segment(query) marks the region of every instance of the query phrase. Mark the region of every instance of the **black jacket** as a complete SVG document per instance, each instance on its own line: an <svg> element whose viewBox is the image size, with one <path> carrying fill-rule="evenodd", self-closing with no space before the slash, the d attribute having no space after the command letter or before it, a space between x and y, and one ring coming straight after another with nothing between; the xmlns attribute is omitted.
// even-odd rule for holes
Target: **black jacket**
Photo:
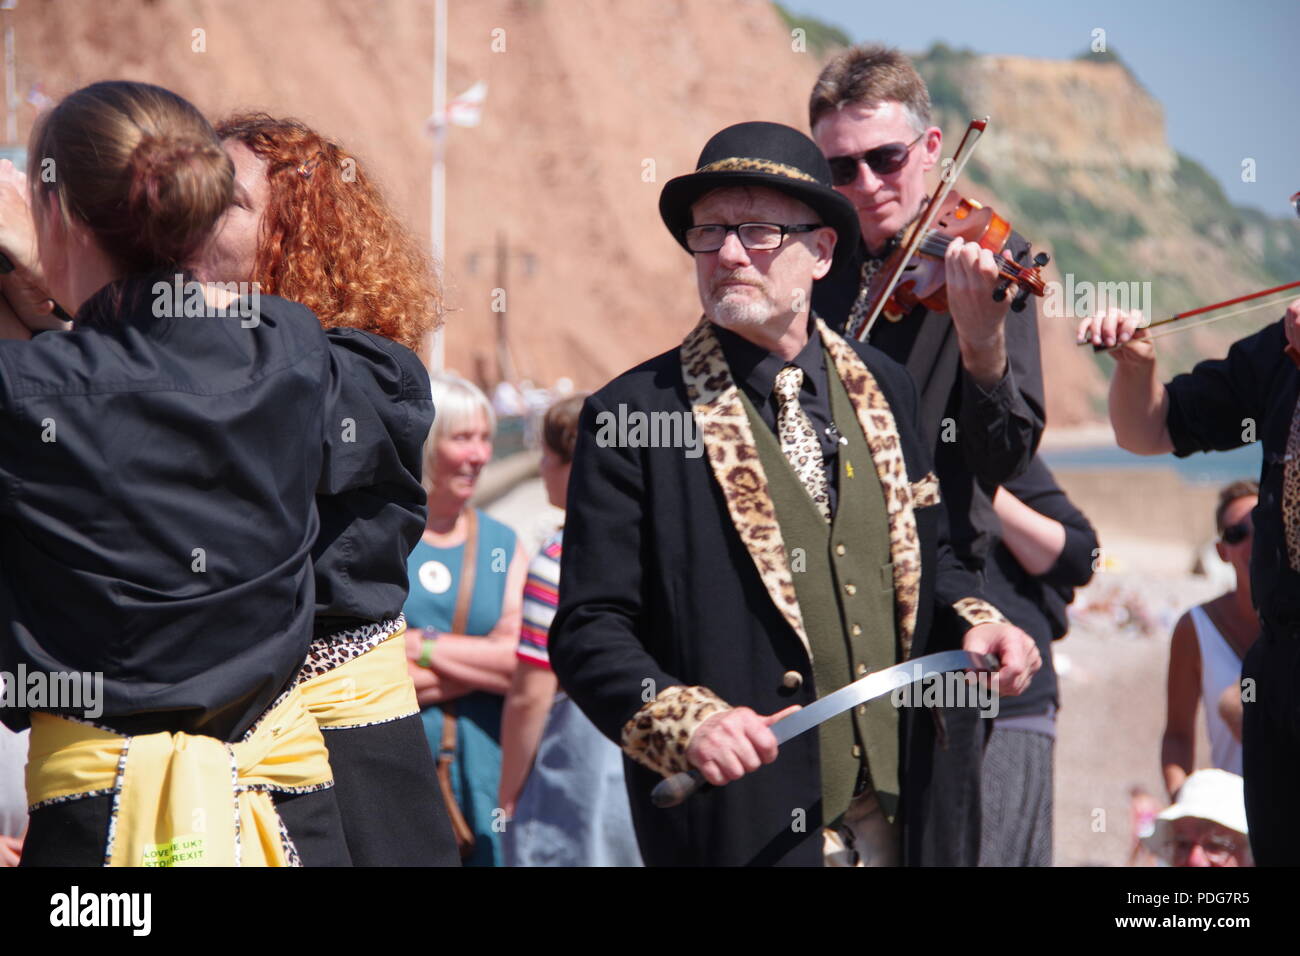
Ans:
<svg viewBox="0 0 1300 956"><path fill-rule="evenodd" d="M793 669L808 672L808 654L728 511L728 498L709 461L721 451L713 442L693 458L689 447L622 447L599 440L598 416L605 412L669 413L668 421L692 414L679 348L626 372L588 399L582 414L569 488L559 607L551 629L550 654L561 685L606 735L619 742L626 722L660 691L675 685L706 686L733 706L748 705L762 715L810 701L834 688L785 687L782 676ZM726 787L704 793L669 811L653 808L648 795L660 776L627 760L627 784L643 858L651 865L821 864L819 762L815 731L785 743L776 762ZM957 642L966 627L953 604L980 594L978 580L956 560L946 543L945 511L934 495L929 453L916 430L916 389L903 369L871 347L855 343L851 347L876 382L859 392L845 382L855 402L881 395L891 408L896 427L883 444L902 451L906 485L885 494L893 513L901 497L909 502L919 557L919 587L912 610L895 591L900 636L912 614L911 656L935 651L931 636L941 632ZM902 748L904 817L908 812L908 774L930 755ZM705 381L707 389L723 387L716 374ZM806 829L791 828L803 810ZM895 563L907 560L904 550L894 549ZM747 461L742 436L733 437ZM934 628L936 617L949 626Z"/></svg>
<svg viewBox="0 0 1300 956"><path fill-rule="evenodd" d="M423 534L427 515L427 496L421 484L423 447L434 417L428 373L418 356L398 343L364 331L343 328L326 331L333 359L342 376L334 381L327 405L335 409L334 420L325 423L340 437L341 448L357 449L363 460L357 463L355 486L340 494L317 496L321 530L312 551L316 582L316 634L322 636L399 615L408 593L407 558ZM344 381L350 382L350 394L344 390Z"/></svg>
<svg viewBox="0 0 1300 956"><path fill-rule="evenodd" d="M247 328L238 318L157 317L150 276L102 289L79 310L73 332L45 332L29 342L0 342L0 615L0 664L5 670L102 672L102 723L125 734L175 730L237 740L298 670L312 634L315 595L310 553L318 531L316 495L338 495L372 482L386 455L387 437L362 427L351 442L333 424L348 416L366 422L373 383L342 371L314 314L300 305L263 295L257 324ZM25 724L25 712L0 710L10 727Z"/></svg>
<svg viewBox="0 0 1300 956"><path fill-rule="evenodd" d="M921 305L896 324L881 316L873 328L868 341L909 370L920 392L919 430L931 450L950 518L953 549L969 567L980 569L1000 536L1000 527L990 501L997 486L1025 472L1035 452L1045 423L1045 403L1035 299L1031 295L1023 312L1008 314L1006 324L1007 374L991 392L981 389L963 372L956 332L949 314L930 313ZM857 257L845 268L814 285L813 306L833 328L842 329L857 292L864 247L859 247ZM1011 252L1026 250L1029 243L1013 232L1006 243Z"/></svg>

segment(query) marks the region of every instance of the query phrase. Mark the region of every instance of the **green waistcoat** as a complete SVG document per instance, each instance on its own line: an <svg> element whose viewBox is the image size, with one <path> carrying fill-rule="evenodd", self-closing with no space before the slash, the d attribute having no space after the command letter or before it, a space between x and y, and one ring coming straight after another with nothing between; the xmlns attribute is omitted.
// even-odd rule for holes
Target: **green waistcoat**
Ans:
<svg viewBox="0 0 1300 956"><path fill-rule="evenodd" d="M848 443L839 446L837 479L838 499L835 515L828 525L781 451L778 439L741 392L781 530L812 655L812 675L819 698L864 675L896 663L896 635L892 569L886 505L883 490L855 412L831 358L826 355L832 418ZM898 713L886 696L819 725L823 825L831 825L847 809L861 770L867 769L887 817L893 822L898 810Z"/></svg>

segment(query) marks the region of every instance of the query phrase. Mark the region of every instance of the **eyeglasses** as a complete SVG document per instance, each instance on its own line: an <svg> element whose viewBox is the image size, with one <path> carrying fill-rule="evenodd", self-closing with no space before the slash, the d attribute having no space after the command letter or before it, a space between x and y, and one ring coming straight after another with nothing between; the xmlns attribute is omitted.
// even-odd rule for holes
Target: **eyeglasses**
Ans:
<svg viewBox="0 0 1300 956"><path fill-rule="evenodd" d="M1191 855L1195 847L1200 846L1208 862L1217 865L1222 865L1227 862L1239 852L1240 848L1239 843L1220 837L1209 837L1202 839L1177 838L1173 843L1173 853L1176 862L1186 861Z"/></svg>
<svg viewBox="0 0 1300 956"><path fill-rule="evenodd" d="M706 224L691 226L684 230L684 237L687 248L694 253L704 253L718 251L725 242L727 235L734 231L745 249L759 251L776 249L782 245L787 234L811 232L826 227L822 224L785 225L763 222L748 222L733 225L715 224Z"/></svg>
<svg viewBox="0 0 1300 956"><path fill-rule="evenodd" d="M1300 216L1300 192L1296 192L1291 198L1290 201L1298 216Z"/></svg>
<svg viewBox="0 0 1300 956"><path fill-rule="evenodd" d="M1225 544L1232 545L1238 544L1250 537L1253 533L1253 525L1248 521L1242 521L1224 529L1221 535L1221 539Z"/></svg>
<svg viewBox="0 0 1300 956"><path fill-rule="evenodd" d="M879 176L896 173L906 165L910 157L910 149L926 135L922 133L909 144L898 142L882 145L858 155L837 156L828 160L831 172L833 186L842 186L850 184L857 178L859 163L865 162L871 170Z"/></svg>

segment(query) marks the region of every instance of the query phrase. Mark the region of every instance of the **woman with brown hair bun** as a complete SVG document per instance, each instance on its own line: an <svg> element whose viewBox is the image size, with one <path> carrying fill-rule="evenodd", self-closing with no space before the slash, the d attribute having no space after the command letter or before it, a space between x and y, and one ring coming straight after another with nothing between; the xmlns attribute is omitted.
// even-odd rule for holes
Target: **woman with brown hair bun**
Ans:
<svg viewBox="0 0 1300 956"><path fill-rule="evenodd" d="M248 113L226 120L217 127L236 168L236 201L203 257L202 274L215 281L254 281L264 291L308 305L325 328L335 358L347 375L380 397L354 425L381 454L373 462L369 482L344 494L318 497L322 531L313 551L316 578L315 639L299 680L304 699L325 733L350 855L357 865L457 865L459 858L406 663L403 608L407 593L407 558L426 526L426 497L421 484L422 447L433 417L429 377L415 351L441 318L441 297L427 257L397 220L356 158L299 122Z"/></svg>
<svg viewBox="0 0 1300 956"><path fill-rule="evenodd" d="M310 644L313 624L312 545L318 533L316 495L338 493L370 479L369 438L346 444L332 424L367 401L359 385L340 369L316 318L302 306L267 295L212 310L184 269L234 198L234 170L211 126L191 104L168 90L141 83L108 81L73 92L39 120L31 138L31 210L40 264L33 262L25 210L8 185L0 206L0 247L28 280L35 276L75 318L71 329L0 344L0 667L51 693L6 701L5 723L32 727L27 782L30 818L23 865L345 865L349 863L324 742L293 681Z"/></svg>

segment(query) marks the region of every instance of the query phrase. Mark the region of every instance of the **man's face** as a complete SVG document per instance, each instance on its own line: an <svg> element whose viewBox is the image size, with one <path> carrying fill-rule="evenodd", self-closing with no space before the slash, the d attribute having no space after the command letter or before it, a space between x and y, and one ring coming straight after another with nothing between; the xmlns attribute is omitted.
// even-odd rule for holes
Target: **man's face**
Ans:
<svg viewBox="0 0 1300 956"><path fill-rule="evenodd" d="M936 127L930 127L911 149L906 164L894 173L878 174L865 163L858 163L856 177L850 184L836 187L857 209L863 238L869 250L878 252L890 238L912 221L927 193L925 174L938 163L943 135ZM890 143L910 144L921 132L910 124L901 104L889 100L876 107L852 105L825 114L813 128L813 137L827 159L844 156L860 157L865 152Z"/></svg>
<svg viewBox="0 0 1300 956"><path fill-rule="evenodd" d="M1185 817L1173 821L1173 865L1177 867L1209 867L1216 866L1237 867L1250 865L1249 845L1246 837L1213 821L1191 817Z"/></svg>
<svg viewBox="0 0 1300 956"><path fill-rule="evenodd" d="M735 231L728 233L721 248L714 252L694 253L699 293L705 313L716 325L742 332L745 327L764 325L808 310L812 282L829 272L835 241L835 232L828 228L812 232L788 234L780 247L770 250L746 250ZM749 222L764 222L791 225L818 223L820 218L805 204L772 188L721 188L705 195L692 206L694 224L734 225Z"/></svg>

